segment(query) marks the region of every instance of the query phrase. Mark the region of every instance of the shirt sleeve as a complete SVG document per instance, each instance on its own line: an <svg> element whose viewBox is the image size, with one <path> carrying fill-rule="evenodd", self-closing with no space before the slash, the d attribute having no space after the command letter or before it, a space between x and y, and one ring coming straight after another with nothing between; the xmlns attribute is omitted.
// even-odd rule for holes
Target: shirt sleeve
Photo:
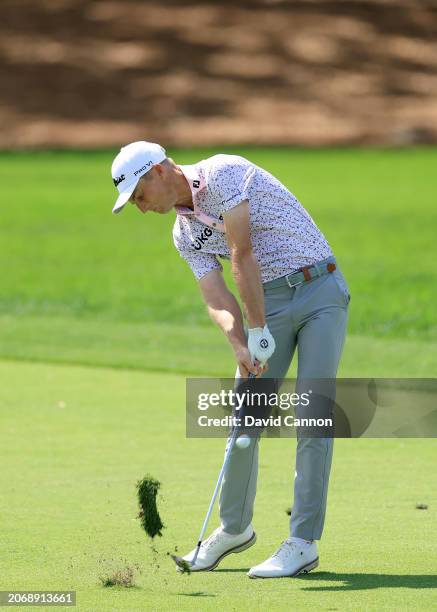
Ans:
<svg viewBox="0 0 437 612"><path fill-rule="evenodd" d="M209 272L215 269L222 271L223 267L214 254L197 251L187 243L182 234L181 220L177 218L173 228L173 242L179 254L189 265L197 280L199 280Z"/></svg>
<svg viewBox="0 0 437 612"><path fill-rule="evenodd" d="M255 171L255 166L251 164L248 160L235 156L222 155L214 165L210 173L208 185L211 193L219 202L219 214L225 213L243 201L249 199L249 189L250 183Z"/></svg>
<svg viewBox="0 0 437 612"><path fill-rule="evenodd" d="M196 250L186 249L178 250L180 255L189 265L196 279L199 280L209 272L215 269L222 271L223 267L215 255L207 253L194 251Z"/></svg>

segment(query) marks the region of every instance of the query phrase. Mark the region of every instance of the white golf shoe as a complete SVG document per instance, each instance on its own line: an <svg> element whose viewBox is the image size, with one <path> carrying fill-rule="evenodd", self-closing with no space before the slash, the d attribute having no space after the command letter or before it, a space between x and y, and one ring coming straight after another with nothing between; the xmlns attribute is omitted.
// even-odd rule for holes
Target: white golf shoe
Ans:
<svg viewBox="0 0 437 612"><path fill-rule="evenodd" d="M243 533L236 535L228 534L220 527L215 530L202 544L194 566L191 566L191 571L209 571L215 569L223 558L232 553L242 552L252 546L256 541L256 534L250 524ZM194 558L195 549L182 558L189 563Z"/></svg>
<svg viewBox="0 0 437 612"><path fill-rule="evenodd" d="M311 544L305 545L298 545L292 537L284 541L276 552L268 559L262 563L251 568L248 573L249 578L268 578L289 577L296 576L302 573L307 573L318 566L319 562L318 557L317 546L314 540Z"/></svg>

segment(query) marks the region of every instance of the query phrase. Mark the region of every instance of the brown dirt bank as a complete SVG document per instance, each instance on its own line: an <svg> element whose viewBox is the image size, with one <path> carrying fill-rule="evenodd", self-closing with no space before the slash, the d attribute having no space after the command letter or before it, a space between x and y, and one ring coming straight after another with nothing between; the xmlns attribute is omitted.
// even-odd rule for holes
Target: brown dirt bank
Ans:
<svg viewBox="0 0 437 612"><path fill-rule="evenodd" d="M65 146L78 147L116 146L125 141L144 138L170 145L243 144L402 144L437 141L437 2L433 0L302 0L298 2L275 0L203 2L116 0L2 0L0 30L0 148Z"/></svg>

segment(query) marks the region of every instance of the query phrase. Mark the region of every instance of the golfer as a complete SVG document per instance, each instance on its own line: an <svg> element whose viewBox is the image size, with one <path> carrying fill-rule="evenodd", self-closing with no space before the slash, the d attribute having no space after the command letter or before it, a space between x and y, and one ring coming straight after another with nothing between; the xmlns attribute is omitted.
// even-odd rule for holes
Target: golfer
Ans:
<svg viewBox="0 0 437 612"><path fill-rule="evenodd" d="M283 184L268 172L245 158L236 155L218 154L191 165L177 165L159 144L141 141L123 147L112 164L112 180L120 193L112 211L117 214L129 203L145 214L150 211L161 214L176 212L173 234L174 245L193 271L213 322L220 326L232 347L237 363L236 380L247 377L249 373L281 379L285 378L296 348L298 352L298 379L324 378L335 379L345 337L350 296L347 283L327 241L303 206ZM268 559L249 570L250 578L272 578L298 575L318 566L317 540L321 538L324 524L333 447L332 437L297 437L293 506L291 514L289 536ZM251 523L256 492L259 440L255 437L244 452L234 447L220 495L220 526L204 542L192 571L213 570L227 554L244 551L255 543L256 536ZM220 259L230 259L234 279L245 311L247 333L238 301L225 285ZM194 551L183 557L189 561Z"/></svg>

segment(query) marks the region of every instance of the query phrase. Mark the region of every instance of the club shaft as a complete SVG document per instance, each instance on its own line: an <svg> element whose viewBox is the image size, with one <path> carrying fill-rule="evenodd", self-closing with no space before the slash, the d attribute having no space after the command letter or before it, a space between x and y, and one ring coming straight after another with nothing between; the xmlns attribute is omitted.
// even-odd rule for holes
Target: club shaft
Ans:
<svg viewBox="0 0 437 612"><path fill-rule="evenodd" d="M198 541L195 553L189 564L194 565L197 559L200 549L214 505L229 461L233 447L234 447L240 428L238 427L234 427L232 434L227 447L224 460L210 504L201 530ZM254 378L254 374L250 374L248 378Z"/></svg>

